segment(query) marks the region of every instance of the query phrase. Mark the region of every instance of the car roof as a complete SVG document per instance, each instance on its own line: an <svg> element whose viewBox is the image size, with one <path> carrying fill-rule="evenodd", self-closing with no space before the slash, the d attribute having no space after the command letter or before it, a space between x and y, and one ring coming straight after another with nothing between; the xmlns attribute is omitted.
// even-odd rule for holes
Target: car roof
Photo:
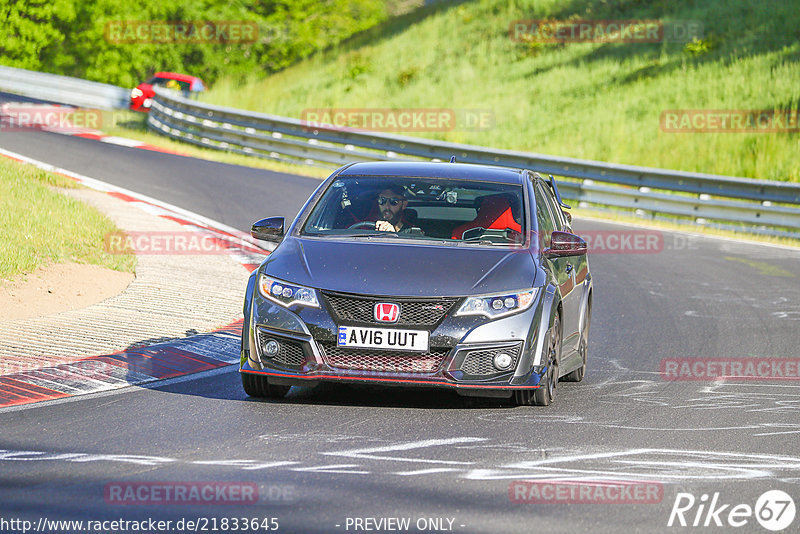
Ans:
<svg viewBox="0 0 800 534"><path fill-rule="evenodd" d="M515 184L521 184L523 180L523 170L506 167L484 165L441 162L364 162L353 164L343 169L337 176L379 176L400 177L445 178Z"/></svg>
<svg viewBox="0 0 800 534"><path fill-rule="evenodd" d="M191 82L200 79L194 76L176 73L168 72L156 72L153 77L167 78L174 79L178 81L182 81Z"/></svg>

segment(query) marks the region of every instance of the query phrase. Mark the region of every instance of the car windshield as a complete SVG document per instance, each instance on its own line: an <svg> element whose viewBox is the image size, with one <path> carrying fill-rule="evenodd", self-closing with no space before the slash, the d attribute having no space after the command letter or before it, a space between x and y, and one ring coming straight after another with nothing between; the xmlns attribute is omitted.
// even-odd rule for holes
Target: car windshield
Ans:
<svg viewBox="0 0 800 534"><path fill-rule="evenodd" d="M190 91L190 83L185 81L177 80L170 78L156 77L152 77L147 83L154 86L158 86L177 90L186 91Z"/></svg>
<svg viewBox="0 0 800 534"><path fill-rule="evenodd" d="M443 241L472 245L520 245L524 242L526 214L521 185L455 179L382 177L378 176L340 177L333 181L313 208L301 231L303 236L369 238L378 237Z"/></svg>

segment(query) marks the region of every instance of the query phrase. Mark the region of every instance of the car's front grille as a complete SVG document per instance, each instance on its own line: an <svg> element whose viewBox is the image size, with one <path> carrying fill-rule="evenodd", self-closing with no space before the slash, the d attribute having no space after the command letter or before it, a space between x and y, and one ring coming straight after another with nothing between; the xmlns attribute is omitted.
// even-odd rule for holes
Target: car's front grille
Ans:
<svg viewBox="0 0 800 534"><path fill-rule="evenodd" d="M476 376L482 376L491 375L503 372L494 367L493 362L494 358L498 353L503 352L511 356L513 363L510 369L515 369L520 354L522 343L516 345L503 347L497 347L488 349L472 350L468 351L460 367L463 372L469 375Z"/></svg>
<svg viewBox="0 0 800 534"><path fill-rule="evenodd" d="M439 323L456 302L456 298L411 299L407 298L375 297L352 296L343 294L323 293L338 322L349 322L371 324L385 324L376 320L374 316L375 303L384 302L396 303L401 307L398 321L392 325L431 327Z"/></svg>
<svg viewBox="0 0 800 534"><path fill-rule="evenodd" d="M439 349L433 348L425 352L391 351L375 349L358 349L344 348L332 343L318 343L324 360L330 367L342 369L392 373L432 373L437 371L450 349L444 348Z"/></svg>
<svg viewBox="0 0 800 534"><path fill-rule="evenodd" d="M260 351L259 355L262 363L276 362L291 366L302 366L305 362L305 356L302 342L275 336L267 332L258 330L258 339ZM274 340L279 343L280 348L277 355L273 357L266 356L265 351L265 346L270 340Z"/></svg>

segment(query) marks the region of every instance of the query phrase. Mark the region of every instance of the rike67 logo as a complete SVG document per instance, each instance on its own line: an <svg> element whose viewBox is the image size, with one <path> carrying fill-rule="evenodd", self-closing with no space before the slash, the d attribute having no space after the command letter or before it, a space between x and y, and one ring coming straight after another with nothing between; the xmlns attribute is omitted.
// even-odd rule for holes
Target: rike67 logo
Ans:
<svg viewBox="0 0 800 534"><path fill-rule="evenodd" d="M793 523L796 513L796 505L791 496L782 490L769 490L758 497L754 506L744 503L734 505L723 501L718 491L712 495L702 494L699 499L690 493L681 492L677 494L666 526L693 527L737 527L749 526L745 531L753 532L753 517L764 528L770 531L782 531Z"/></svg>

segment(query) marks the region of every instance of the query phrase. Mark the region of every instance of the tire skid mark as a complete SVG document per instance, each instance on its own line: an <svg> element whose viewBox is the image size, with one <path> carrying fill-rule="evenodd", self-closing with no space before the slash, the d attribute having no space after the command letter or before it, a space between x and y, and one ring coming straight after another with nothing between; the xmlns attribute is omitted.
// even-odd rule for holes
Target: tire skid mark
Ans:
<svg viewBox="0 0 800 534"><path fill-rule="evenodd" d="M659 448L599 449L558 451L543 458L540 454L520 453L503 461L476 457L465 465L456 466L459 462L441 459L438 463L447 465L432 467L430 457L382 457L352 450L336 451L320 451L302 460L283 458L232 459L227 458L198 460L134 454L105 454L63 451L0 450L0 464L10 462L58 462L77 464L101 462L123 463L150 466L202 466L210 470L243 471L266 470L302 474L368 475L412 478L434 475L469 481L548 480L639 482L646 481L667 484L680 484L701 482L775 480L795 484L800 482L800 457L761 453ZM447 455L450 449L443 443L421 442L397 442L380 450L407 451L435 448L439 456ZM330 456L346 457L350 463L329 463ZM407 464L398 470L397 460ZM455 442L469 438L451 438Z"/></svg>

